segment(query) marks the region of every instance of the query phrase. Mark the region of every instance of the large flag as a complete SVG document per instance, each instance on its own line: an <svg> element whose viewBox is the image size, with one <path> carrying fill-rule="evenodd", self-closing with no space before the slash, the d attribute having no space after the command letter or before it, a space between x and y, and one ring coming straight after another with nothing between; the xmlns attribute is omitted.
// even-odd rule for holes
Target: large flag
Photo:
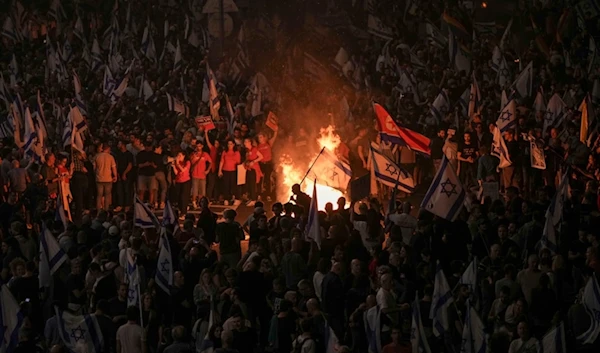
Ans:
<svg viewBox="0 0 600 353"><path fill-rule="evenodd" d="M209 106L212 117L216 120L219 118L220 101L218 96L217 87L216 89L217 83L216 76L212 70L209 66L207 61L206 67L207 69L207 78L208 82L207 83L209 91Z"/></svg>
<svg viewBox="0 0 600 353"><path fill-rule="evenodd" d="M364 321L365 329L367 337L368 345L368 349L369 353L378 353L382 352L381 333L381 309L377 306L373 306L367 310L364 314Z"/></svg>
<svg viewBox="0 0 600 353"><path fill-rule="evenodd" d="M173 227L173 236L176 237L181 230L180 229L179 222L175 214L171 204L169 200L166 200L165 206L163 210L163 213L162 226L172 225Z"/></svg>
<svg viewBox="0 0 600 353"><path fill-rule="evenodd" d="M56 213L56 219L61 221L65 229L72 222L72 218L69 204L72 197L68 182L64 182L66 181L62 177L59 183L59 194L57 198Z"/></svg>
<svg viewBox="0 0 600 353"><path fill-rule="evenodd" d="M519 75L513 84L514 89L519 93L522 98L530 97L533 93L532 89L533 79L533 62L530 62L523 70Z"/></svg>
<svg viewBox="0 0 600 353"><path fill-rule="evenodd" d="M428 342L422 323L422 319L421 315L419 298L418 293L415 296L415 298L412 309L412 314L411 335L410 340L412 348L412 353L432 353L431 349Z"/></svg>
<svg viewBox="0 0 600 353"><path fill-rule="evenodd" d="M71 119L75 128L78 132L82 132L86 130L87 128L87 123L82 113L78 107L72 107L70 111Z"/></svg>
<svg viewBox="0 0 600 353"><path fill-rule="evenodd" d="M503 133L515 127L517 122L516 115L516 103L514 100L510 100L506 106L502 110L495 124L502 134Z"/></svg>
<svg viewBox="0 0 600 353"><path fill-rule="evenodd" d="M128 284L128 293L127 306L138 306L141 301L140 280L139 268L138 268L136 259L131 248L125 249L126 253L126 281Z"/></svg>
<svg viewBox="0 0 600 353"><path fill-rule="evenodd" d="M157 263L157 268L155 276L155 282L165 293L170 295L170 290L173 283L173 270L172 255L170 246L165 227L161 227L160 244L160 249L158 258Z"/></svg>
<svg viewBox="0 0 600 353"><path fill-rule="evenodd" d="M560 184L546 212L546 219L542 237L540 241L541 246L550 250L553 254L557 253L558 249L557 236L556 231L560 228L560 224L563 218L564 203L565 203L568 197L569 189L569 182L568 173L564 172Z"/></svg>
<svg viewBox="0 0 600 353"><path fill-rule="evenodd" d="M542 342L542 353L567 353L566 344L567 338L565 332L564 322L560 322L557 326L552 329L543 337Z"/></svg>
<svg viewBox="0 0 600 353"><path fill-rule="evenodd" d="M433 332L436 337L442 336L450 327L448 312L449 306L453 303L454 299L450 288L441 266L438 261L434 284L434 289L429 317L433 320Z"/></svg>
<svg viewBox="0 0 600 353"><path fill-rule="evenodd" d="M485 328L482 321L475 310L471 305L470 300L467 300L467 306L465 320L463 328L461 353L485 353L487 350L487 338L485 332Z"/></svg>
<svg viewBox="0 0 600 353"><path fill-rule="evenodd" d="M559 95L556 92L550 99L547 105L546 112L544 117L544 121L543 132L548 133L550 128L560 128L563 122L565 114L567 110L567 106Z"/></svg>
<svg viewBox="0 0 600 353"><path fill-rule="evenodd" d="M462 209L466 195L465 191L453 167L449 162L447 158L443 158L442 163L434 179L421 204L422 208L440 217L450 221L454 221Z"/></svg>
<svg viewBox="0 0 600 353"><path fill-rule="evenodd" d="M428 155L431 155L430 144L430 139L418 133L406 128L397 126L397 125L386 110L380 105L375 102L373 106L379 123L381 140L388 141L397 144L408 146L411 150Z"/></svg>
<svg viewBox="0 0 600 353"><path fill-rule="evenodd" d="M320 184L323 184L342 191L345 192L352 177L352 172L350 166L346 163L338 159L337 156L326 148L325 148L315 161L314 161L309 178L312 179L318 179Z"/></svg>
<svg viewBox="0 0 600 353"><path fill-rule="evenodd" d="M5 283L0 286L0 352L10 353L15 349L19 342L19 331L24 320L24 316L18 303Z"/></svg>
<svg viewBox="0 0 600 353"><path fill-rule="evenodd" d="M173 71L175 71L179 70L182 66L183 61L182 58L181 48L179 40L177 40L177 45L174 60L174 64Z"/></svg>
<svg viewBox="0 0 600 353"><path fill-rule="evenodd" d="M464 71L468 75L471 71L471 59L469 51L463 46L461 44L451 32L449 34L449 58L450 62L454 65L458 72Z"/></svg>
<svg viewBox="0 0 600 353"><path fill-rule="evenodd" d="M467 285L472 293L474 293L476 289L477 285L477 273L478 267L477 260L476 256L471 262L464 272L459 280L458 284L463 285Z"/></svg>
<svg viewBox="0 0 600 353"><path fill-rule="evenodd" d="M55 307L57 325L60 336L64 344L69 351L77 352L84 351L87 353L101 353L105 343L99 325L95 316L87 314L77 315L68 311L63 311Z"/></svg>
<svg viewBox="0 0 600 353"><path fill-rule="evenodd" d="M63 250L59 246L58 242L47 228L43 225L42 233L40 236L40 252L39 275L39 288L50 287L52 279L52 275L66 262L67 257Z"/></svg>
<svg viewBox="0 0 600 353"><path fill-rule="evenodd" d="M511 79L511 74L506 60L504 56L502 56L498 69L497 82L500 86L502 88L506 88L506 87L509 83Z"/></svg>
<svg viewBox="0 0 600 353"><path fill-rule="evenodd" d="M493 140L491 148L490 154L500 159L497 169L502 169L511 165L512 165L504 139L500 130L496 127L493 134Z"/></svg>
<svg viewBox="0 0 600 353"><path fill-rule="evenodd" d="M425 30L427 39L430 45L435 46L441 49L445 48L447 44L448 39L434 24L427 22L425 25Z"/></svg>
<svg viewBox="0 0 600 353"><path fill-rule="evenodd" d="M306 238L315 241L319 249L321 248L321 228L319 220L319 214L317 196L317 181L315 178L313 189L313 193L309 209L308 218L306 226Z"/></svg>
<svg viewBox="0 0 600 353"><path fill-rule="evenodd" d="M384 155L376 148L371 144L369 162L372 171L372 175L374 179L389 187L398 189L404 192L413 193L415 189L415 183L411 174Z"/></svg>
<svg viewBox="0 0 600 353"><path fill-rule="evenodd" d="M430 108L430 116L434 120L427 119L429 125L436 125L440 123L444 119L446 115L450 110L450 101L448 97L447 93L443 88L434 101Z"/></svg>
<svg viewBox="0 0 600 353"><path fill-rule="evenodd" d="M185 116L189 116L189 108L183 103L176 98L167 93L166 92L168 107L169 111L174 111L180 114Z"/></svg>
<svg viewBox="0 0 600 353"><path fill-rule="evenodd" d="M155 214L135 195L134 206L134 226L142 228L156 228L160 224Z"/></svg>
<svg viewBox="0 0 600 353"><path fill-rule="evenodd" d="M586 332L577 337L578 342L582 344L593 344L597 339L600 332L600 318L598 314L600 311L600 286L595 274L592 274L587 283L584 289L582 300L583 305L590 318L591 322L590 326Z"/></svg>

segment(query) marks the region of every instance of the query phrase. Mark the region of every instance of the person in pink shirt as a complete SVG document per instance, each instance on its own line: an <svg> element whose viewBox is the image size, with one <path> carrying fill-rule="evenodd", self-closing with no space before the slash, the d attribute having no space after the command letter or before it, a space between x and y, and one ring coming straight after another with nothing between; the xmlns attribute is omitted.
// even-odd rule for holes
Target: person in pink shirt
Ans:
<svg viewBox="0 0 600 353"><path fill-rule="evenodd" d="M196 146L196 151L192 154L191 158L192 172L191 170L192 190L191 194L192 196L192 204L194 209L197 208L197 198L206 196L207 175L208 175L212 168L212 160L210 155L204 151L204 145L199 139Z"/></svg>
<svg viewBox="0 0 600 353"><path fill-rule="evenodd" d="M226 199L226 205L229 205L228 199L234 202L237 194L237 167L241 162L241 156L235 144L234 140L227 140L227 149L222 153L220 162L218 175L223 181L223 195Z"/></svg>
<svg viewBox="0 0 600 353"><path fill-rule="evenodd" d="M258 193L257 191L259 183L262 177L262 172L259 163L263 158L263 154L259 151L257 147L253 145L252 139L246 138L244 141L244 146L246 150L246 156L244 164L246 169L246 189L249 199L246 205L250 207L254 206L254 204L258 197Z"/></svg>
<svg viewBox="0 0 600 353"><path fill-rule="evenodd" d="M175 175L174 194L179 206L180 218L184 219L190 201L191 189L191 177L190 175L191 163L183 152L179 152L176 156L173 165L173 170Z"/></svg>

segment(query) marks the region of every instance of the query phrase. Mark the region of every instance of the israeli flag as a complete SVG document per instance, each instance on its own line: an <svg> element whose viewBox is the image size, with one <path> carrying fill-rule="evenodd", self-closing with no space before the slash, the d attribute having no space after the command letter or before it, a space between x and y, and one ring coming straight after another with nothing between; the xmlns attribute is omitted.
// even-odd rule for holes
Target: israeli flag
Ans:
<svg viewBox="0 0 600 353"><path fill-rule="evenodd" d="M511 165L512 165L504 139L500 130L496 127L493 134L493 140L491 148L490 155L497 157L500 160L497 169L502 169Z"/></svg>
<svg viewBox="0 0 600 353"><path fill-rule="evenodd" d="M52 275L66 262L67 258L65 252L60 247L56 239L46 227L43 223L42 233L40 236L40 252L39 275L39 288L49 287L51 285Z"/></svg>
<svg viewBox="0 0 600 353"><path fill-rule="evenodd" d="M544 116L544 121L543 132L546 133L552 128L558 128L562 125L565 115L567 111L567 106L559 95L555 93L550 99L547 105L546 112Z"/></svg>
<svg viewBox="0 0 600 353"><path fill-rule="evenodd" d="M229 96L225 94L226 101L226 105L229 117L228 122L228 134L233 137L235 126L236 126L235 117L235 113L230 102Z"/></svg>
<svg viewBox="0 0 600 353"><path fill-rule="evenodd" d="M487 347L487 338L484 329L485 329L482 321L475 310L471 305L470 300L467 300L467 310L463 329L461 349L461 353L486 353Z"/></svg>
<svg viewBox="0 0 600 353"><path fill-rule="evenodd" d="M448 39L444 36L440 30L433 24L428 22L429 23L425 23L425 26L426 36L430 44L430 45L435 46L441 49L445 48Z"/></svg>
<svg viewBox="0 0 600 353"><path fill-rule="evenodd" d="M154 92L151 86L147 80L143 77L141 82L141 86L139 92L139 98L143 98L144 102L147 102L154 94Z"/></svg>
<svg viewBox="0 0 600 353"><path fill-rule="evenodd" d="M148 17L147 24L144 30L142 38L141 48L141 52L152 62L156 62L157 58L156 57L156 50L154 42L152 36L150 32L150 21Z"/></svg>
<svg viewBox="0 0 600 353"><path fill-rule="evenodd" d="M543 91L541 87L540 86L540 90L538 90L534 103L534 110L536 114L543 113L545 113L546 109L546 103L543 95Z"/></svg>
<svg viewBox="0 0 600 353"><path fill-rule="evenodd" d="M170 290L173 283L173 269L172 256L169 241L167 237L166 230L163 226L161 229L160 242L160 249L158 258L157 263L157 268L155 276L155 283L167 294L171 294Z"/></svg>
<svg viewBox="0 0 600 353"><path fill-rule="evenodd" d="M563 218L563 214L564 204L568 197L569 180L567 171L563 175L557 191L546 213L546 219L542 236L540 243L542 248L548 248L553 254L557 254L558 247L556 230L560 229L560 224Z"/></svg>
<svg viewBox="0 0 600 353"><path fill-rule="evenodd" d="M111 97L114 90L116 86L116 82L110 69L109 66L105 66L105 69L103 81L103 92L106 96Z"/></svg>
<svg viewBox="0 0 600 353"><path fill-rule="evenodd" d="M3 75L0 73L0 99L2 99L5 103L8 109L6 110L10 110L10 102L12 99L12 97L4 79Z"/></svg>
<svg viewBox="0 0 600 353"><path fill-rule="evenodd" d="M444 157L441 165L434 179L421 204L421 207L437 216L450 221L454 221L462 209L466 196L465 191L453 167L449 162L447 158Z"/></svg>
<svg viewBox="0 0 600 353"><path fill-rule="evenodd" d="M411 174L384 155L372 144L371 147L369 162L371 169L373 178L385 185L408 193L413 193L415 189L415 183Z"/></svg>
<svg viewBox="0 0 600 353"><path fill-rule="evenodd" d="M417 293L414 300L412 308L412 314L411 335L410 340L412 348L412 353L432 353L431 349L428 342L422 323L422 319L420 309L420 305L418 293Z"/></svg>
<svg viewBox="0 0 600 353"><path fill-rule="evenodd" d="M0 352L5 352L10 353L15 349L19 342L19 331L22 325L24 318L24 316L18 303L5 283L0 286Z"/></svg>
<svg viewBox="0 0 600 353"><path fill-rule="evenodd" d="M516 117L516 103L514 100L510 100L506 106L502 110L495 124L502 134L503 133L515 127L517 122Z"/></svg>
<svg viewBox="0 0 600 353"><path fill-rule="evenodd" d="M95 316L86 314L82 315L77 315L73 313L55 308L56 318L59 334L64 344L69 351L76 352L84 351L88 353L101 353L104 345L104 339L97 320Z"/></svg>
<svg viewBox="0 0 600 353"><path fill-rule="evenodd" d="M469 101L468 108L468 117L473 117L479 110L481 99L481 95L477 81L475 76L473 72L472 77L472 83L470 87Z"/></svg>
<svg viewBox="0 0 600 353"><path fill-rule="evenodd" d="M88 128L87 123L82 113L78 107L72 107L70 112L71 118L72 121L75 129L72 131L82 132L86 130Z"/></svg>
<svg viewBox="0 0 600 353"><path fill-rule="evenodd" d="M345 121L354 121L353 116L347 99L346 96L343 96L340 102L341 113L342 115L345 119Z"/></svg>
<svg viewBox="0 0 600 353"><path fill-rule="evenodd" d="M83 24L81 18L78 16L74 26L73 33L82 43L86 43L86 39Z"/></svg>
<svg viewBox="0 0 600 353"><path fill-rule="evenodd" d="M505 88L509 83L511 79L511 74L506 60L504 56L502 56L498 69L497 82L501 87L501 88Z"/></svg>
<svg viewBox="0 0 600 353"><path fill-rule="evenodd" d="M174 111L180 114L185 116L189 116L189 108L183 103L179 101L179 100L167 93L166 92L168 107L169 111Z"/></svg>
<svg viewBox="0 0 600 353"><path fill-rule="evenodd" d="M530 62L523 70L519 75L515 81L512 86L519 95L523 98L530 97L533 93L532 89L533 79L533 62Z"/></svg>
<svg viewBox="0 0 600 353"><path fill-rule="evenodd" d="M179 40L177 40L177 45L174 60L174 64L173 71L175 71L179 70L182 66L183 60L182 62L182 57L181 48Z"/></svg>
<svg viewBox="0 0 600 353"><path fill-rule="evenodd" d="M127 306L138 306L141 300L140 285L140 281L139 270L133 252L134 251L130 248L125 249L126 253L126 258L127 262L126 267L126 280L128 284L128 293Z"/></svg>
<svg viewBox="0 0 600 353"><path fill-rule="evenodd" d="M61 53L62 55L62 59L65 63L69 63L72 58L74 53L71 44L68 39L65 39L65 41L63 44Z"/></svg>
<svg viewBox="0 0 600 353"><path fill-rule="evenodd" d="M10 16L7 16L4 22L2 30L2 36L3 36L12 41L16 44L19 40L19 36L15 28L14 22Z"/></svg>
<svg viewBox="0 0 600 353"><path fill-rule="evenodd" d="M17 77L19 73L19 69L15 54L13 54L10 63L9 62L8 68L10 75L10 83L11 87L16 87Z"/></svg>
<svg viewBox="0 0 600 353"><path fill-rule="evenodd" d="M87 108L83 100L82 95L82 87L80 79L78 75L73 68L73 81L75 93L75 101L77 106L83 114L87 113Z"/></svg>
<svg viewBox="0 0 600 353"><path fill-rule="evenodd" d="M471 72L471 61L470 54L464 49L461 46L454 35L450 31L449 36L449 59L451 63L455 66L458 72L463 71L468 74Z"/></svg>
<svg viewBox="0 0 600 353"><path fill-rule="evenodd" d="M381 332L381 311L378 306L374 306L366 311L364 314L364 324L367 337L368 345L368 349L369 353L382 353Z"/></svg>
<svg viewBox="0 0 600 353"><path fill-rule="evenodd" d="M215 350L214 343L211 339L210 337L210 333L211 329L214 324L214 314L215 316L214 310L211 309L210 311L207 331L203 341L202 342L200 346L199 351L201 353L213 353ZM212 299L211 302L212 304Z"/></svg>
<svg viewBox="0 0 600 353"><path fill-rule="evenodd" d="M219 117L220 102L216 86L217 85L217 81L213 71L212 71L207 62L206 64L207 74L209 93L209 105L211 114L215 120Z"/></svg>
<svg viewBox="0 0 600 353"><path fill-rule="evenodd" d="M102 66L104 61L102 55L99 44L97 38L94 38L92 46L91 54L92 64L91 69L92 71L96 71Z"/></svg>
<svg viewBox="0 0 600 353"><path fill-rule="evenodd" d="M156 228L157 225L160 224L155 214L135 195L134 206L134 226L146 229L147 228Z"/></svg>
<svg viewBox="0 0 600 353"><path fill-rule="evenodd" d="M163 214L162 223L163 226L169 225L173 225L174 229L174 237L180 231L179 222L175 214L171 204L169 200L166 200L165 207L163 210Z"/></svg>
<svg viewBox="0 0 600 353"><path fill-rule="evenodd" d="M346 190L352 176L352 172L350 166L346 163L342 161L333 153L326 148L317 156L312 167L310 175L310 179L319 179L320 183L339 190L344 191Z"/></svg>
<svg viewBox="0 0 600 353"><path fill-rule="evenodd" d="M70 211L69 200L73 198L67 184L66 185L61 182L59 188L59 194L57 198L56 214L57 216L56 218L63 223L65 230L72 221L71 213Z"/></svg>
<svg viewBox="0 0 600 353"><path fill-rule="evenodd" d="M567 353L566 344L567 339L565 333L565 328L564 322L560 322L557 326L552 329L543 337L542 342L542 353Z"/></svg>
<svg viewBox="0 0 600 353"><path fill-rule="evenodd" d="M586 310L590 318L591 322L590 326L586 332L577 337L578 342L582 344L593 344L600 333L600 286L594 273L589 279L584 289L582 300L582 303Z"/></svg>
<svg viewBox="0 0 600 353"><path fill-rule="evenodd" d="M321 229L319 220L317 194L317 180L315 180L313 188L313 193L309 209L308 218L306 226L306 239L315 241L320 250L321 246Z"/></svg>
<svg viewBox="0 0 600 353"><path fill-rule="evenodd" d="M448 97L447 93L443 88L434 101L430 109L430 116L434 120L428 119L426 120L428 125L438 125L443 119L450 110L450 101Z"/></svg>
<svg viewBox="0 0 600 353"><path fill-rule="evenodd" d="M450 328L450 324L448 314L448 309L454 300L452 293L441 266L438 261L434 284L434 289L430 313L430 317L433 321L433 332L436 337L440 337ZM444 168L441 166L440 170ZM444 160L447 164L445 157Z"/></svg>
<svg viewBox="0 0 600 353"><path fill-rule="evenodd" d="M492 59L490 65L493 70L497 72L498 72L499 69L503 60L503 57L500 48L496 45L493 50Z"/></svg>
<svg viewBox="0 0 600 353"><path fill-rule="evenodd" d="M67 17L64 9L61 3L61 0L53 0L51 4L48 12L48 16L52 17L54 20L58 22Z"/></svg>
<svg viewBox="0 0 600 353"><path fill-rule="evenodd" d="M464 272L459 280L458 285L467 285L472 293L475 292L477 285L477 272L478 268L477 259L475 256L471 262Z"/></svg>
<svg viewBox="0 0 600 353"><path fill-rule="evenodd" d="M29 108L26 108L25 113L24 126L25 124L24 137L24 144L22 147L27 155L39 161L43 160L44 155L43 151L43 147L40 143L38 131L35 127Z"/></svg>

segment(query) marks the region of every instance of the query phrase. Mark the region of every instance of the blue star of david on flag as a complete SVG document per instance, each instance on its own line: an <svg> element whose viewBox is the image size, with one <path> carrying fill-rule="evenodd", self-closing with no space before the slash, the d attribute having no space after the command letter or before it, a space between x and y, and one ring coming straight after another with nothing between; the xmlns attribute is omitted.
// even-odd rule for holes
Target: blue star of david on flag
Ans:
<svg viewBox="0 0 600 353"><path fill-rule="evenodd" d="M128 291L128 297L130 301L132 301L136 299L136 292L135 288L129 288Z"/></svg>
<svg viewBox="0 0 600 353"><path fill-rule="evenodd" d="M168 266L170 265L170 261L167 259L165 259L160 263L161 267L161 271L165 272L169 271L169 267Z"/></svg>
<svg viewBox="0 0 600 353"><path fill-rule="evenodd" d="M86 331L80 326L78 326L78 327L71 330L71 334L70 336L77 342L80 340L84 340Z"/></svg>
<svg viewBox="0 0 600 353"><path fill-rule="evenodd" d="M509 121L511 119L512 113L509 112L509 111L505 111L501 113L500 120L505 121Z"/></svg>
<svg viewBox="0 0 600 353"><path fill-rule="evenodd" d="M453 194L457 194L456 189L457 185L453 184L450 180L448 177L445 181L440 184L441 188L441 193L446 195L449 199Z"/></svg>
<svg viewBox="0 0 600 353"><path fill-rule="evenodd" d="M549 122L553 121L554 115L554 113L550 111L546 111L544 115L544 120L548 121Z"/></svg>
<svg viewBox="0 0 600 353"><path fill-rule="evenodd" d="M393 165L389 163L386 163L386 172L388 172L392 175L397 175L399 172L397 168Z"/></svg>

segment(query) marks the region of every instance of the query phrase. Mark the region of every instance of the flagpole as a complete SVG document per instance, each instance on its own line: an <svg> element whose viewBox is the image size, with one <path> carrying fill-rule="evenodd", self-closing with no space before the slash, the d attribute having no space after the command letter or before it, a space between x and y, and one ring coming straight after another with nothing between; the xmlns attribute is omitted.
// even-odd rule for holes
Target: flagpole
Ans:
<svg viewBox="0 0 600 353"><path fill-rule="evenodd" d="M308 170L307 171L305 175L299 183L299 185L303 185L302 184L314 166L316 162L322 154L324 152L325 148L326 147L323 147L318 155L312 163Z"/></svg>

